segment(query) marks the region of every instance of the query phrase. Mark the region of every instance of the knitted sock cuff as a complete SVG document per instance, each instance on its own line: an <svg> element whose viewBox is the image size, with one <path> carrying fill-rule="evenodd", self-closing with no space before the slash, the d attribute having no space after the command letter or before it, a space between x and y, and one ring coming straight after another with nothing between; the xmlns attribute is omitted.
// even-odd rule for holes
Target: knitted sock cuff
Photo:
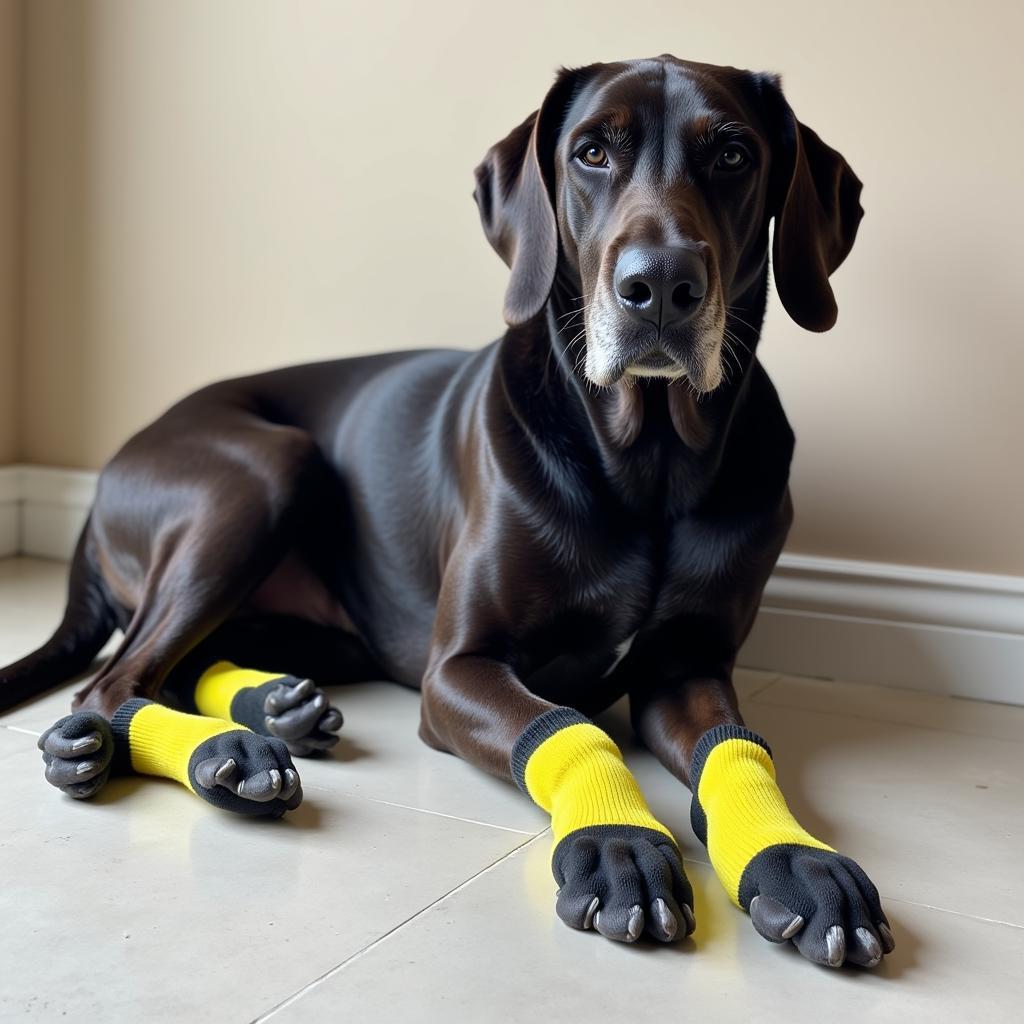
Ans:
<svg viewBox="0 0 1024 1024"><path fill-rule="evenodd" d="M698 797L700 779L708 757L713 749L721 743L727 740L737 739L746 740L763 748L771 758L771 749L762 737L746 727L732 724L715 726L703 734L694 748L690 769L690 787L692 794L690 813L691 825L698 839L707 846L707 819Z"/></svg>
<svg viewBox="0 0 1024 1024"><path fill-rule="evenodd" d="M511 753L510 763L513 779L520 790L530 796L525 779L526 769L529 759L542 743L563 729L577 724L593 724L590 719L574 709L567 707L557 707L543 713L531 721L516 740Z"/></svg>
<svg viewBox="0 0 1024 1024"><path fill-rule="evenodd" d="M132 719L139 710L154 701L143 698L131 698L119 706L115 711L111 719L111 727L115 742L115 749L113 761L114 770L121 775L132 771L130 746L130 724Z"/></svg>
<svg viewBox="0 0 1024 1024"><path fill-rule="evenodd" d="M772 757L771 750L766 740L758 734L742 725L726 724L713 727L702 735L695 746L690 765L690 790L696 798L703 768L712 750L721 742L732 739L743 739L759 745Z"/></svg>

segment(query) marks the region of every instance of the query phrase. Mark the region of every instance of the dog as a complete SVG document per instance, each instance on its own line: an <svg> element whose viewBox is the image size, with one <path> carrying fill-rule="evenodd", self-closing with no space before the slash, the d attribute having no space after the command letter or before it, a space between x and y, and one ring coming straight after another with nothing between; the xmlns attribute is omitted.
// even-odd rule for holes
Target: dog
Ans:
<svg viewBox="0 0 1024 1024"><path fill-rule="evenodd" d="M618 750L590 718L626 694L639 739L693 792L692 821L729 895L770 941L789 942L818 964L875 966L894 945L877 891L860 867L801 829L778 792L768 743L743 725L730 679L792 519L788 474L795 439L756 350L767 301L769 222L774 220L771 267L780 301L796 323L813 332L831 329L838 313L829 278L850 252L861 217L861 184L843 157L795 117L774 75L662 57L561 70L538 110L491 148L476 171L475 196L486 237L510 269L503 338L478 351L416 350L298 366L214 384L185 398L128 442L106 467L72 563L66 614L45 646L0 673L0 706L8 707L84 672L117 627L121 644L41 741L47 779L72 797L90 797L119 769L171 776L217 806L246 813L279 815L298 805L302 789L291 757L330 748L343 721L320 686L382 677L422 690L421 739L518 785L553 817L556 912L568 925L622 941L679 939L693 931L692 894L674 837L650 812Z"/></svg>

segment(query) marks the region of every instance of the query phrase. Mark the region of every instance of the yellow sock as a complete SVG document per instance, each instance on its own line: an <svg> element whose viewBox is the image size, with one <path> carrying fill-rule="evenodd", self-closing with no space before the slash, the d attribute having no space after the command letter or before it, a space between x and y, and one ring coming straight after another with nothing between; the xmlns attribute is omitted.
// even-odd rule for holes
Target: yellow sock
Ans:
<svg viewBox="0 0 1024 1024"><path fill-rule="evenodd" d="M244 691L254 690L269 683L276 683L282 679L282 673L270 673L238 667L227 661L221 661L211 666L201 675L194 692L194 703L201 714L248 725L248 706L244 710L236 700Z"/></svg>
<svg viewBox="0 0 1024 1024"><path fill-rule="evenodd" d="M569 926L583 930L594 927L610 938L632 943L645 931L659 941L670 942L694 931L693 893L684 871L680 851L670 831L654 816L612 738L578 712L562 706L541 714L529 724L514 744L510 766L516 783L550 815L553 835L552 871L559 888L555 912Z"/></svg>
<svg viewBox="0 0 1024 1024"><path fill-rule="evenodd" d="M126 737L131 767L135 772L174 779L195 792L195 787L189 773L189 766L193 753L204 741L221 734L237 731L239 727L221 719L186 714L155 703L143 703L127 720Z"/></svg>
<svg viewBox="0 0 1024 1024"><path fill-rule="evenodd" d="M743 898L745 876L760 853L781 845L794 845L834 852L831 847L810 835L793 817L775 780L774 764L765 741L751 731L739 726L721 726L706 733L698 743L690 770L694 796L691 813L694 830L707 847L712 866L732 901L745 909L748 901Z"/></svg>
<svg viewBox="0 0 1024 1024"><path fill-rule="evenodd" d="M532 751L518 745L522 764L520 784L536 803L549 813L556 844L569 833L585 827L599 825L630 825L654 830L672 838L668 829L655 818L614 742L601 729L574 713L562 714L565 709L555 709L535 736ZM551 727L567 719L567 723L551 731Z"/></svg>
<svg viewBox="0 0 1024 1024"><path fill-rule="evenodd" d="M249 815L277 816L298 805L302 796L298 778L285 744L276 738L263 736L223 719L188 714L137 697L122 704L110 719L119 766L137 773L173 779L216 806Z"/></svg>
<svg viewBox="0 0 1024 1024"><path fill-rule="evenodd" d="M556 708L531 721L516 741L512 756L512 775L520 789L551 815L551 825L556 845L573 831L592 825L633 825L658 831L672 839L672 833L651 813L636 781L610 736L583 715L568 708Z"/></svg>

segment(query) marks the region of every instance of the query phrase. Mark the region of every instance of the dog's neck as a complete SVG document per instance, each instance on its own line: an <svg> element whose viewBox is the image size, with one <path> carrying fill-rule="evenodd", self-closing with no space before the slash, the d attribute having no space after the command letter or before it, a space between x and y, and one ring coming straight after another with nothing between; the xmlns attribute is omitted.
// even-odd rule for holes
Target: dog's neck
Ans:
<svg viewBox="0 0 1024 1024"><path fill-rule="evenodd" d="M711 394L699 395L686 380L627 378L608 388L597 388L588 382L571 353L579 351L579 334L583 329L578 281L557 280L545 311L527 326L508 332L502 363L507 387L523 423L529 424L535 442L567 454L566 445L584 443L598 455L603 474L615 490L644 502L657 490L676 494L681 505L692 506L707 492L715 479L732 423L747 390L765 308L767 281L767 263L749 289L731 304L726 327L738 342L731 351L725 380Z"/></svg>

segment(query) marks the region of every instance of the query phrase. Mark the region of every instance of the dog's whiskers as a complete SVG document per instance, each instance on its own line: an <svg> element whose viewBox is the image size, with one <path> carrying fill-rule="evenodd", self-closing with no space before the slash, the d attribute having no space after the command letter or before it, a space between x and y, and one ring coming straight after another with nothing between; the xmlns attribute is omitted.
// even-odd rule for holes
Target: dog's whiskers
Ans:
<svg viewBox="0 0 1024 1024"><path fill-rule="evenodd" d="M587 304L585 303L580 309L572 310L557 317L556 320L561 320L577 314L581 311L586 308ZM569 301L574 303L583 300L583 295L569 300Z"/></svg>
<svg viewBox="0 0 1024 1024"><path fill-rule="evenodd" d="M563 349L557 352L557 362L568 375L577 377L578 373L580 360L585 354L585 348L581 348L580 353L573 365L571 371L568 367L567 364L563 363L563 358L568 356L571 352L572 348L585 337L586 331L585 326L571 341L567 343ZM566 328L560 328L560 332Z"/></svg>
<svg viewBox="0 0 1024 1024"><path fill-rule="evenodd" d="M735 310L744 308L726 305L726 310L730 317L740 323L757 333L758 329L753 325L738 315L737 311Z"/></svg>
<svg viewBox="0 0 1024 1024"><path fill-rule="evenodd" d="M559 333L562 333L577 323L576 318L582 316L589 307L585 305L580 308L564 316L571 317L563 325L558 328Z"/></svg>

